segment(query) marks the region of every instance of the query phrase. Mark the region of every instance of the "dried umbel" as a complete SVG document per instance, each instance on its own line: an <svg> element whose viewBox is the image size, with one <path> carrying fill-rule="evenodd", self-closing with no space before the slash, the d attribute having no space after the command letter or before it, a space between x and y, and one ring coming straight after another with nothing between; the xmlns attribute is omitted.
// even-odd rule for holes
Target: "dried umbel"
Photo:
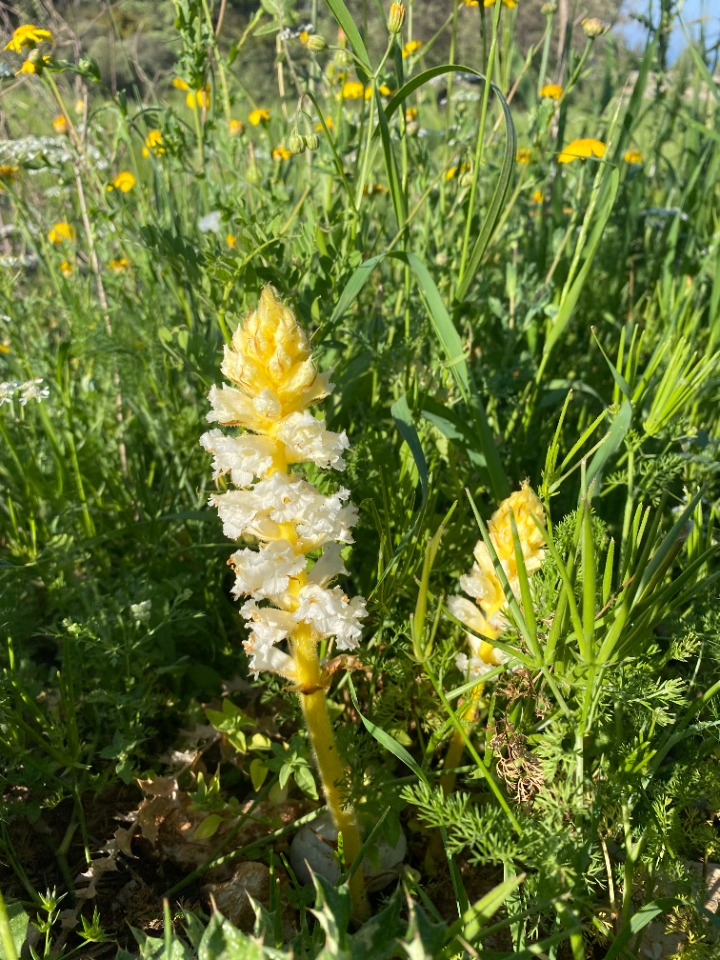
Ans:
<svg viewBox="0 0 720 960"><path fill-rule="evenodd" d="M228 538L247 542L229 558L235 574L233 597L245 600L240 610L249 630L244 645L252 672L273 671L292 683L299 694L328 805L342 834L347 865L359 854L360 837L354 813L339 789L345 775L337 753L325 698L326 678L317 652L321 640L333 640L337 650L350 651L358 646L366 604L362 597L349 598L333 580L346 571L341 556L342 545L351 543L357 513L344 487L325 495L292 468L296 464L311 463L322 469L344 470L343 452L349 447L345 433L333 433L306 408L328 395L332 387L326 374L319 373L311 357L308 340L291 311L279 301L270 286L262 290L259 305L236 330L230 346L226 346L222 370L232 386L212 387L209 397L212 409L208 419L243 431L232 437L216 428L203 435L200 443L213 455L214 479L228 478L236 489L212 496ZM358 869L350 884L357 917L365 912L362 875Z"/></svg>
<svg viewBox="0 0 720 960"><path fill-rule="evenodd" d="M460 578L461 588L474 602L462 597L452 597L448 602L449 611L474 632L467 634L472 656L460 654L457 659L458 668L469 671L470 677L477 677L503 662L504 654L490 642L497 637L507 624L506 616L507 598L496 572L490 552L485 542L480 539L474 549L475 562L470 572ZM544 553L544 540L540 527L544 522L544 512L541 502L526 482L521 488L502 502L488 524L488 534L512 591L519 598L520 592L517 562L512 524L514 518L526 572L530 575L540 567ZM487 638L481 640L477 634Z"/></svg>

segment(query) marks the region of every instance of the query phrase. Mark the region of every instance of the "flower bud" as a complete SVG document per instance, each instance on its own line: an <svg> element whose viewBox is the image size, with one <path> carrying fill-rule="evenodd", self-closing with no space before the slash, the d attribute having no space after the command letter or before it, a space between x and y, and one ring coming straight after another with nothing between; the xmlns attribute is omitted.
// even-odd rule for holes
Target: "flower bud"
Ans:
<svg viewBox="0 0 720 960"><path fill-rule="evenodd" d="M288 147L291 153L296 155L304 152L307 147L306 138L296 132L288 138Z"/></svg>
<svg viewBox="0 0 720 960"><path fill-rule="evenodd" d="M306 148L311 151L317 150L319 146L319 138L316 133L311 133L306 135L304 139L305 141Z"/></svg>
<svg viewBox="0 0 720 960"><path fill-rule="evenodd" d="M306 44L307 48L314 53L318 53L327 49L328 44L322 35L318 34L311 34L308 38Z"/></svg>
<svg viewBox="0 0 720 960"><path fill-rule="evenodd" d="M393 35L399 34L402 28L406 11L405 4L401 2L393 2L390 11L387 24L389 32Z"/></svg>
<svg viewBox="0 0 720 960"><path fill-rule="evenodd" d="M554 14L557 10L557 4L553 2L545 2L541 7L541 14L548 16Z"/></svg>
<svg viewBox="0 0 720 960"><path fill-rule="evenodd" d="M600 19L596 17L586 18L582 20L582 26L585 34L589 39L593 39L607 31L605 26Z"/></svg>

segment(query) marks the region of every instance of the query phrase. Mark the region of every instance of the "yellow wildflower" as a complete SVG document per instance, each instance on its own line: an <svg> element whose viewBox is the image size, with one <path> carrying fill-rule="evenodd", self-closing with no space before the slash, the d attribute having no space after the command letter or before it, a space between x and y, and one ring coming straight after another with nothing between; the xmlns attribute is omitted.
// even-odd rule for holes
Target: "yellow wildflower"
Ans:
<svg viewBox="0 0 720 960"><path fill-rule="evenodd" d="M468 163L464 163L459 166L450 167L445 174L445 180L448 181L455 178L458 173L463 173L468 171L471 169L471 165Z"/></svg>
<svg viewBox="0 0 720 960"><path fill-rule="evenodd" d="M117 189L124 193L131 191L135 185L136 179L134 175L129 171L120 171L107 187L108 190Z"/></svg>
<svg viewBox="0 0 720 960"><path fill-rule="evenodd" d="M363 84L356 80L347 80L343 85L341 95L342 99L360 99L364 97L365 93L365 88Z"/></svg>
<svg viewBox="0 0 720 960"><path fill-rule="evenodd" d="M123 257L111 259L108 264L108 269L118 273L125 272L129 269L130 263L128 259Z"/></svg>
<svg viewBox="0 0 720 960"><path fill-rule="evenodd" d="M467 7L475 7L479 6L479 0L464 0L464 5Z"/></svg>
<svg viewBox="0 0 720 960"><path fill-rule="evenodd" d="M517 5L516 0L502 0L503 5L509 9L513 9ZM489 7L494 6L496 0L484 0L484 6ZM473 3L468 5L474 5Z"/></svg>
<svg viewBox="0 0 720 960"><path fill-rule="evenodd" d="M205 86L195 91L189 91L186 95L186 104L190 110L195 110L196 108L205 109L209 106L210 100L210 85L206 84Z"/></svg>
<svg viewBox="0 0 720 960"><path fill-rule="evenodd" d="M410 107L405 109L405 118L406 122L411 122L417 118L418 114L418 109L415 107Z"/></svg>
<svg viewBox="0 0 720 960"><path fill-rule="evenodd" d="M6 343L0 343L0 353L7 354L8 354L12 351L11 350L10 346Z"/></svg>
<svg viewBox="0 0 720 960"><path fill-rule="evenodd" d="M6 44L4 49L18 53L22 52L23 48L34 49L36 45L44 41L52 42L53 38L51 31L39 28L32 24L24 24L15 29L11 40Z"/></svg>
<svg viewBox="0 0 720 960"><path fill-rule="evenodd" d="M333 117L328 115L325 119L325 124L328 130L332 130L334 127L334 121ZM314 129L318 132L322 132L324 129L322 123L317 123Z"/></svg>
<svg viewBox="0 0 720 960"><path fill-rule="evenodd" d="M631 148L626 151L624 155L624 161L629 164L641 164L643 161L643 156L637 148Z"/></svg>
<svg viewBox="0 0 720 960"><path fill-rule="evenodd" d="M283 146L278 146L272 150L272 156L273 160L280 161L289 159L292 155L291 151Z"/></svg>
<svg viewBox="0 0 720 960"><path fill-rule="evenodd" d="M38 57L34 55L33 57L26 59L21 66L20 70L16 72L17 76L25 74L38 74L42 72L42 68L48 63L49 63L51 58L47 56Z"/></svg>
<svg viewBox="0 0 720 960"><path fill-rule="evenodd" d="M518 163L525 164L529 163L532 157L532 152L530 148L524 147L520 147L517 151L516 156L516 160Z"/></svg>
<svg viewBox="0 0 720 960"><path fill-rule="evenodd" d="M423 42L419 40L412 40L407 42L404 46L402 50L402 57L405 58L409 57L419 50L422 46Z"/></svg>
<svg viewBox="0 0 720 960"><path fill-rule="evenodd" d="M85 109L85 99L77 98L74 104L74 110L76 114L80 115L84 113Z"/></svg>
<svg viewBox="0 0 720 960"><path fill-rule="evenodd" d="M59 269L65 277L70 277L74 270L74 265L68 261L64 260L59 264Z"/></svg>
<svg viewBox="0 0 720 960"><path fill-rule="evenodd" d="M175 77L172 82L173 88L183 91L189 91L190 87L186 81L179 77Z"/></svg>
<svg viewBox="0 0 720 960"><path fill-rule="evenodd" d="M547 99L557 100L561 99L563 92L563 87L557 84L545 84L540 91L540 96Z"/></svg>
<svg viewBox="0 0 720 960"><path fill-rule="evenodd" d="M74 242L76 238L76 232L74 227L70 224L66 222L56 222L48 233L48 239L51 243L60 244L66 241Z"/></svg>
<svg viewBox="0 0 720 960"><path fill-rule="evenodd" d="M536 203L542 203L544 199L544 194L540 189L536 189L532 195L532 200Z"/></svg>
<svg viewBox="0 0 720 960"><path fill-rule="evenodd" d="M161 131L158 129L153 129L148 132L145 142L145 145L142 150L143 157L149 157L151 153L157 156L162 156L165 152Z"/></svg>
<svg viewBox="0 0 720 960"><path fill-rule="evenodd" d="M233 234L228 232L225 237L225 241L228 248L231 249L235 248L237 244L237 238Z"/></svg>
<svg viewBox="0 0 720 960"><path fill-rule="evenodd" d="M257 126L270 120L270 115L268 110L261 108L256 108L250 112L248 119L251 125Z"/></svg>
<svg viewBox="0 0 720 960"><path fill-rule="evenodd" d="M0 167L0 189L3 189L5 184L11 183L17 179L19 171L17 166L8 164L2 164Z"/></svg>
<svg viewBox="0 0 720 960"><path fill-rule="evenodd" d="M244 125L242 121L238 119L229 119L229 132L231 136L237 136L241 134L244 130Z"/></svg>
<svg viewBox="0 0 720 960"><path fill-rule="evenodd" d="M67 121L64 115L60 114L52 120L52 125L56 133L61 134L65 134L68 130L68 126Z"/></svg>
<svg viewBox="0 0 720 960"><path fill-rule="evenodd" d="M593 156L598 158L602 158L606 151L606 145L602 142L593 138L584 138L571 141L561 152L557 158L559 163L568 163L578 159L585 159Z"/></svg>

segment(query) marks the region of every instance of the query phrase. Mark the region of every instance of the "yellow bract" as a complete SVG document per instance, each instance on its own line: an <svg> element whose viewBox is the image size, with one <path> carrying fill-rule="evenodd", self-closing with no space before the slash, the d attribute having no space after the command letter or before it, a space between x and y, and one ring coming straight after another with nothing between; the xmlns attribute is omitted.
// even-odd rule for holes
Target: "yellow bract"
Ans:
<svg viewBox="0 0 720 960"><path fill-rule="evenodd" d="M606 146L603 142L593 138L584 138L571 141L561 152L558 157L558 163L569 163L576 159L585 159L593 156L598 158L602 158L606 151Z"/></svg>
<svg viewBox="0 0 720 960"><path fill-rule="evenodd" d="M39 43L46 41L52 42L53 37L51 31L39 28L32 24L24 24L15 29L11 40L6 44L4 49L13 51L17 53L21 53L23 48L32 49Z"/></svg>
<svg viewBox="0 0 720 960"><path fill-rule="evenodd" d="M66 241L74 242L76 235L75 228L70 224L66 222L56 222L48 233L48 239L51 243L60 244Z"/></svg>
<svg viewBox="0 0 720 960"><path fill-rule="evenodd" d="M312 360L307 337L295 318L292 311L280 302L271 287L266 286L262 291L257 309L249 314L233 335L231 347L226 348L222 370L225 375L249 400L254 401L267 389L278 399L280 408L273 419L281 419L294 412L298 412L328 395L330 387L327 375L318 373ZM258 422L257 432L266 432L266 424Z"/></svg>

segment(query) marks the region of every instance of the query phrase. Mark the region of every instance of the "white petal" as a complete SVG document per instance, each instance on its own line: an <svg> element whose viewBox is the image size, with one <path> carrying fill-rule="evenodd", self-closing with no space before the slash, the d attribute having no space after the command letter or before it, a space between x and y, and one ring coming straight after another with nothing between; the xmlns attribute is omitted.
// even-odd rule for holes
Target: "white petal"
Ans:
<svg viewBox="0 0 720 960"><path fill-rule="evenodd" d="M347 573L344 563L341 556L341 545L337 543L328 543L325 547L322 555L315 564L308 575L308 582L321 586L325 586L333 579L337 576Z"/></svg>
<svg viewBox="0 0 720 960"><path fill-rule="evenodd" d="M231 556L230 561L236 574L236 580L231 592L236 598L246 595L280 601L286 596L290 579L305 570L307 560L304 555L295 553L290 543L285 540L277 540L261 546L259 550L242 549L237 551Z"/></svg>
<svg viewBox="0 0 720 960"><path fill-rule="evenodd" d="M252 434L245 434L235 437L228 437L216 428L205 433L200 439L202 446L213 455L214 480L226 473L230 473L234 484L239 487L245 487L251 484L255 478L264 476L273 465L273 458L277 449L276 444L269 438Z"/></svg>
<svg viewBox="0 0 720 960"><path fill-rule="evenodd" d="M276 434L287 449L288 459L292 462L310 461L323 468L345 469L345 463L342 457L342 452L350 447L345 432L339 434L325 430L323 423L307 411L291 413L279 423Z"/></svg>
<svg viewBox="0 0 720 960"><path fill-rule="evenodd" d="M335 637L338 649L350 650L357 648L361 634L360 619L366 615L365 600L361 597L348 598L338 586L330 589L310 584L300 590L298 607L293 615L297 621L309 625L318 634L323 637Z"/></svg>

